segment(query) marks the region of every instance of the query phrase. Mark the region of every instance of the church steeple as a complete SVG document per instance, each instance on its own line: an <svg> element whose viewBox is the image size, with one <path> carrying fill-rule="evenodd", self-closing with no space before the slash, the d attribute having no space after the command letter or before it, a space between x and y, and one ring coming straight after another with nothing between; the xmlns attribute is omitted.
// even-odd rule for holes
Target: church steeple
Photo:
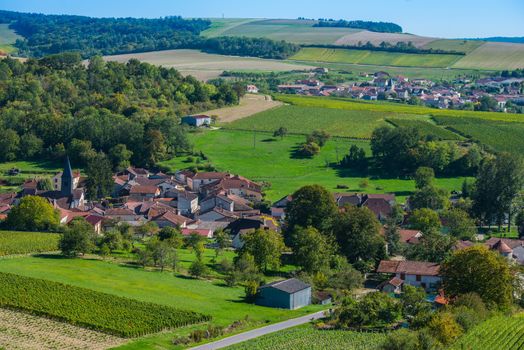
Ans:
<svg viewBox="0 0 524 350"><path fill-rule="evenodd" d="M67 157L65 163L64 170L62 174L61 181L61 191L62 195L67 196L72 195L73 193L73 174L70 163L69 157Z"/></svg>

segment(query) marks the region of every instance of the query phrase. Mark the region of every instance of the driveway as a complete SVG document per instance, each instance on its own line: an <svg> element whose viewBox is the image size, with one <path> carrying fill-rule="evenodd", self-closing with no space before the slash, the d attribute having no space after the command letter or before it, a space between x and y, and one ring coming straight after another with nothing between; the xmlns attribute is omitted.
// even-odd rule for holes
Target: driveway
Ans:
<svg viewBox="0 0 524 350"><path fill-rule="evenodd" d="M190 350L209 350L220 349L235 344L239 343L262 336L268 334L289 328L301 325L317 319L323 318L325 310L315 313L278 323L267 326L242 333L210 343L191 348Z"/></svg>

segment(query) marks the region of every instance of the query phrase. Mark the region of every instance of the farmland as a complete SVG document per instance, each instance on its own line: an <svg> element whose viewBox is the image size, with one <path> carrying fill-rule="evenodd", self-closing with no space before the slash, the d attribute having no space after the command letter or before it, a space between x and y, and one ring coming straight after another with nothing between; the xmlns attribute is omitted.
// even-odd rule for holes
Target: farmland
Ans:
<svg viewBox="0 0 524 350"><path fill-rule="evenodd" d="M443 39L439 39L430 42L424 45L423 48L426 49L453 51L468 53L483 45L485 42L478 40L461 40Z"/></svg>
<svg viewBox="0 0 524 350"><path fill-rule="evenodd" d="M312 69L311 66L302 65L284 61L220 55L203 53L196 50L168 50L152 52L109 56L103 58L108 61L126 62L131 58L157 65L175 68L185 75L192 75L200 79L205 80L218 77L224 70L249 71L277 71L308 70Z"/></svg>
<svg viewBox="0 0 524 350"><path fill-rule="evenodd" d="M8 273L0 273L0 306L15 308L79 325L124 337L135 337L167 329L171 329L209 320L210 316L161 305L129 299L50 281L16 275ZM31 294L27 294L26 290L31 290Z"/></svg>
<svg viewBox="0 0 524 350"><path fill-rule="evenodd" d="M283 140L272 137L272 133L236 131L230 130L215 130L191 135L195 151L202 151L213 165L222 171L228 171L245 176L255 181L271 183L271 187L265 191L269 200L275 201L305 185L316 184L322 185L332 192L348 191L353 192L381 193L388 192L395 193L401 202L415 189L414 180L368 178L334 166L337 160L342 158L348 151L351 144L355 144L365 149L369 155L369 141L351 141L346 139L336 138L329 140L318 155L312 158L303 158L295 155L297 146L304 141L304 136L288 135ZM178 157L160 164L174 170L198 165L194 161L188 162L187 157ZM464 178L440 178L435 181L437 185L451 190L460 188ZM346 190L336 189L341 184L348 186ZM198 159L199 163L204 165L205 160ZM367 180L365 188L360 185Z"/></svg>
<svg viewBox="0 0 524 350"><path fill-rule="evenodd" d="M524 68L524 44L500 43L488 42L472 51L453 65L454 68L496 69L513 69Z"/></svg>
<svg viewBox="0 0 524 350"><path fill-rule="evenodd" d="M56 251L58 248L59 234L40 232L24 232L4 231L0 231L0 256L22 254Z"/></svg>
<svg viewBox="0 0 524 350"><path fill-rule="evenodd" d="M429 119L425 120L421 117L414 119L408 119L388 118L387 121L398 127L412 127L418 129L423 135L428 136L432 136L442 140L460 140L461 138L458 134L437 125Z"/></svg>
<svg viewBox="0 0 524 350"><path fill-rule="evenodd" d="M270 334L259 338L225 348L228 350L283 350L291 349L298 350L323 350L327 349L334 350L369 350L378 349L380 344L385 340L386 335L378 333L360 333L348 331L336 330L326 331L316 330L310 325L304 325Z"/></svg>
<svg viewBox="0 0 524 350"><path fill-rule="evenodd" d="M212 116L217 116L220 122L230 122L250 116L282 105L282 102L273 100L270 96L247 94L241 98L239 105L231 107L226 107L205 112L204 114Z"/></svg>
<svg viewBox="0 0 524 350"><path fill-rule="evenodd" d="M451 349L453 350L468 349L474 349L483 350L496 349L515 350L524 348L524 314L511 317L501 316L492 318L482 323L474 328L457 341Z"/></svg>
<svg viewBox="0 0 524 350"><path fill-rule="evenodd" d="M117 346L125 342L122 338L68 324L42 317L32 315L22 312L0 308L0 350L4 347L8 349L41 350L66 349L77 350L89 349L96 350L103 350Z"/></svg>
<svg viewBox="0 0 524 350"><path fill-rule="evenodd" d="M21 38L20 36L16 34L13 30L9 29L7 23L3 23L1 24L0 25L0 51L2 51L6 53L12 53L16 51L16 48L11 44L14 44L16 40Z"/></svg>
<svg viewBox="0 0 524 350"><path fill-rule="evenodd" d="M399 42L412 42L414 46L421 47L435 40L434 38L418 36L416 35L396 33L384 33L372 32L363 30L359 32L347 35L339 39L334 43L337 45L352 45L350 46L358 45L359 42L364 43L371 42L373 45L378 46L383 42L387 42L393 45Z"/></svg>
<svg viewBox="0 0 524 350"><path fill-rule="evenodd" d="M453 64L463 56L458 55L438 54L412 54L393 52L374 51L366 50L338 49L316 48L304 48L289 59L293 60L319 62L344 63L371 65L381 65L415 67L448 67Z"/></svg>

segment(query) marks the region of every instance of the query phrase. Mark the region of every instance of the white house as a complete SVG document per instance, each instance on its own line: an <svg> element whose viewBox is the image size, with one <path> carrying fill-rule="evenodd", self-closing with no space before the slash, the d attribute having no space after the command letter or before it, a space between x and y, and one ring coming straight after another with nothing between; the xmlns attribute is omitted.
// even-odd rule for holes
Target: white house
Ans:
<svg viewBox="0 0 524 350"><path fill-rule="evenodd" d="M257 86L255 85L247 85L246 89L247 93L258 94L259 90Z"/></svg>
<svg viewBox="0 0 524 350"><path fill-rule="evenodd" d="M392 261L382 260L377 269L377 273L393 274L405 284L417 287L421 287L427 291L433 291L437 290L441 282L440 269L440 265L436 263L413 261Z"/></svg>

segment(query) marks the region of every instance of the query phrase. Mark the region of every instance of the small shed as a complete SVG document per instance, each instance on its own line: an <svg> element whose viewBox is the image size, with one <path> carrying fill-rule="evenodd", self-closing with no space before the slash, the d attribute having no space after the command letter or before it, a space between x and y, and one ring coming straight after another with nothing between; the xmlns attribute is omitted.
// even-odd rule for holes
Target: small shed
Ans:
<svg viewBox="0 0 524 350"><path fill-rule="evenodd" d="M182 117L182 121L181 119L182 124L185 124L196 127L200 127L206 125L210 125L212 121L211 117L206 115L195 115L191 116L188 116Z"/></svg>
<svg viewBox="0 0 524 350"><path fill-rule="evenodd" d="M294 310L311 304L311 295L312 291L311 286L295 278L273 282L260 287L257 295L255 301L257 305Z"/></svg>

